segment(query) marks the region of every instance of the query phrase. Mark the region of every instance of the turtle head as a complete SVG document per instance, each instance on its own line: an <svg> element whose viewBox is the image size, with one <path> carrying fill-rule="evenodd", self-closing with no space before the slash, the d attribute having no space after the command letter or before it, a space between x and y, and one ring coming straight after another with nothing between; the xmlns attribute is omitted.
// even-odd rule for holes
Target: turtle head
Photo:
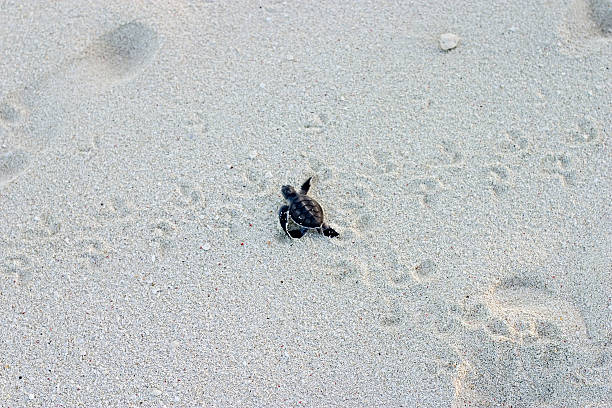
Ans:
<svg viewBox="0 0 612 408"><path fill-rule="evenodd" d="M282 186L281 191L282 194L286 200L290 201L296 198L297 197L297 193L295 189L291 186L289 185L286 185Z"/></svg>

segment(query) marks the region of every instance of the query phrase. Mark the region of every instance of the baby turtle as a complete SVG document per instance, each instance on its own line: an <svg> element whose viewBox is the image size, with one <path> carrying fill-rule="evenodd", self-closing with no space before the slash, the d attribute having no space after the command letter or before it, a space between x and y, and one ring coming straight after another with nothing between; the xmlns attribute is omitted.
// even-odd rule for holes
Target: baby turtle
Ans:
<svg viewBox="0 0 612 408"><path fill-rule="evenodd" d="M287 235L291 238L301 238L308 230L314 230L328 237L336 237L340 234L324 222L324 213L319 203L307 195L312 177L311 177L303 183L299 192L289 185L285 185L281 189L282 194L287 201L289 205L283 205L279 210L279 218L281 226ZM295 228L288 228L288 224Z"/></svg>

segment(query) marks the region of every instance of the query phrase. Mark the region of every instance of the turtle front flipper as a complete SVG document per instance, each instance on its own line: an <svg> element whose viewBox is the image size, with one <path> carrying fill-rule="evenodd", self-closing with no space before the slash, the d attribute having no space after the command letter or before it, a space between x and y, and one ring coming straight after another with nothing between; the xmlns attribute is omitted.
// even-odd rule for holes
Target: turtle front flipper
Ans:
<svg viewBox="0 0 612 408"><path fill-rule="evenodd" d="M291 236L287 230L288 216L289 210L289 206L285 205L284 205L282 206L281 206L278 213L279 217L279 221L281 226L286 234L290 237L292 237Z"/></svg>
<svg viewBox="0 0 612 408"><path fill-rule="evenodd" d="M312 177L311 177L308 179L302 184L300 192L302 194L307 194L309 189L311 185L310 184Z"/></svg>
<svg viewBox="0 0 612 408"><path fill-rule="evenodd" d="M324 223L321 227L321 232L324 236L333 237L331 238L339 236L339 233L332 228L332 227L327 224Z"/></svg>

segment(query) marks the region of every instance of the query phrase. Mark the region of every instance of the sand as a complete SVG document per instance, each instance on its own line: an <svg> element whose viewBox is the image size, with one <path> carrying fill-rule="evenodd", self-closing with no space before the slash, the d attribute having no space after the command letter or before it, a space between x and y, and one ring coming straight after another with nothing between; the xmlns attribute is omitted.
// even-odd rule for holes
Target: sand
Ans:
<svg viewBox="0 0 612 408"><path fill-rule="evenodd" d="M611 115L612 5L609 0L529 1L292 2L271 0L235 2L207 1L143 2L66 0L61 2L5 1L0 4L0 399L1 407L145 406L394 407L602 407L612 406L612 249L610 125ZM328 223L341 234L336 240L312 233L292 242L282 233L277 216L283 183L297 186L313 175L311 195L323 205ZM451 48L440 50L441 34L451 34Z"/></svg>

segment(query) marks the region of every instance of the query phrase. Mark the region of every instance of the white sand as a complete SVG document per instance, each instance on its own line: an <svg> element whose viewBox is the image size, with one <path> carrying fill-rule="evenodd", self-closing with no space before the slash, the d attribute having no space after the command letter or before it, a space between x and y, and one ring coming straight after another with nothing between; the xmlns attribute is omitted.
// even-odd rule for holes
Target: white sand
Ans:
<svg viewBox="0 0 612 408"><path fill-rule="evenodd" d="M252 406L603 407L612 405L612 237L610 132L612 93L610 0L526 1L353 2L213 1L140 2L70 2L1 1L0 5L0 407L111 406ZM279 227L276 211L283 202L280 185L299 184L313 174L312 196L321 202L339 240L313 234L290 243ZM444 32L461 38L457 48L441 52L438 41Z"/></svg>

